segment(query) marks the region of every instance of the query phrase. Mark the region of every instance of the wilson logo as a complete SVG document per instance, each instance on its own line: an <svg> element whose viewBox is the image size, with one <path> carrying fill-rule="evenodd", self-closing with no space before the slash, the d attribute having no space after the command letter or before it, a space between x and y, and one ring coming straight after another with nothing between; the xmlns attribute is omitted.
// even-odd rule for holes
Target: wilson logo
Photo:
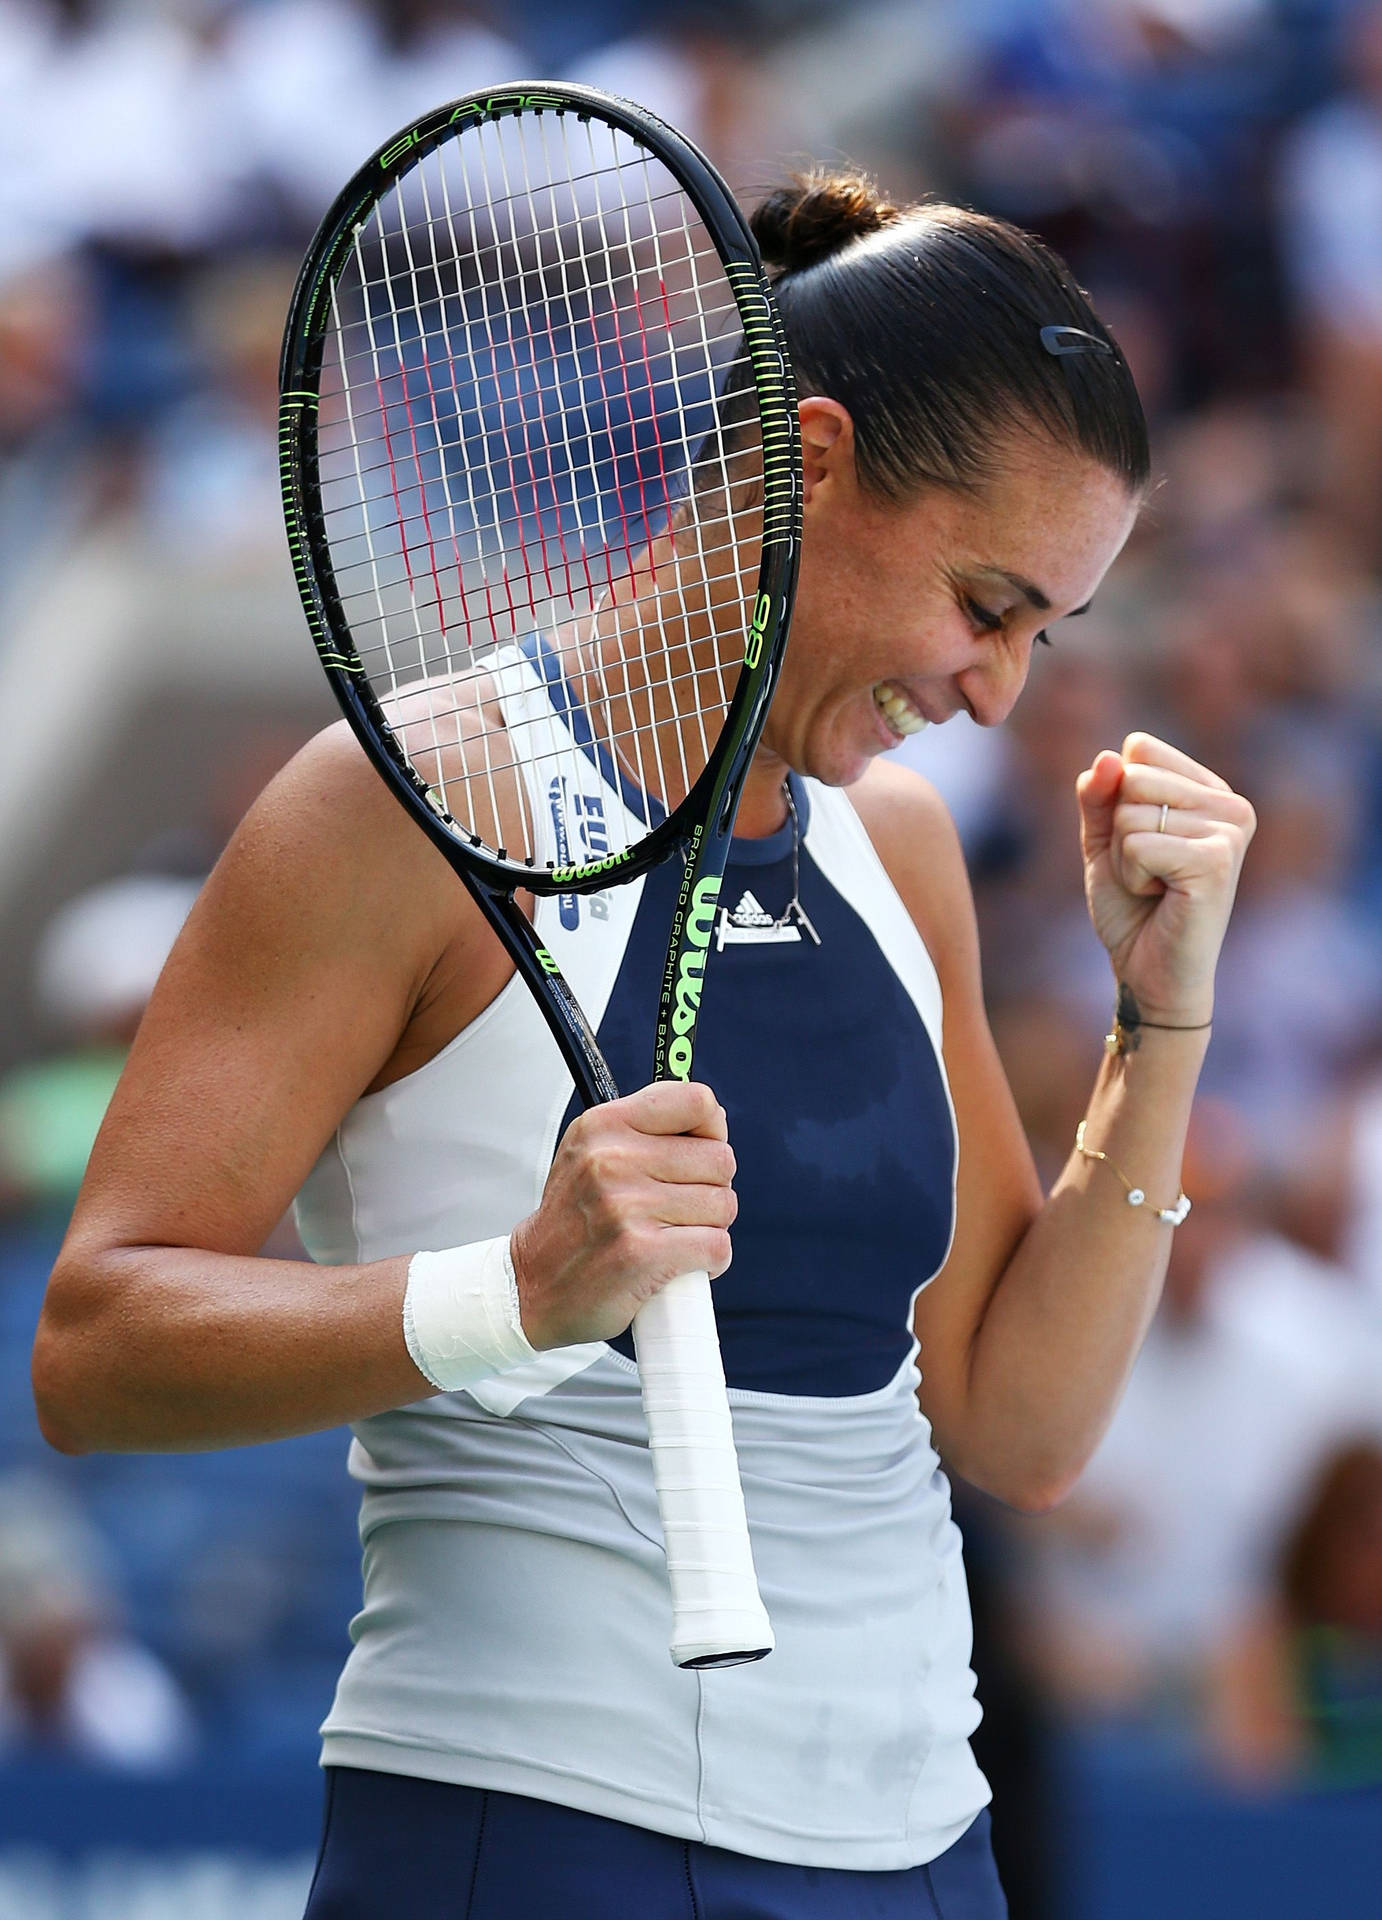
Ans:
<svg viewBox="0 0 1382 1920"><path fill-rule="evenodd" d="M720 882L718 876L699 880L694 890L685 925L686 944L678 960L671 1021L674 1036L667 1053L668 1072L682 1081L689 1079L693 1055L692 1037L699 1014L706 957L715 922Z"/></svg>
<svg viewBox="0 0 1382 1920"><path fill-rule="evenodd" d="M758 597L752 616L744 660L744 665L751 669L757 666L761 658L766 631L771 612L771 602L769 596L765 594Z"/></svg>
<svg viewBox="0 0 1382 1920"><path fill-rule="evenodd" d="M621 865L632 858L632 851L627 849L601 859L590 861L580 866L555 867L552 871L552 880L559 885L569 883L579 878L586 879L594 875L608 871Z"/></svg>

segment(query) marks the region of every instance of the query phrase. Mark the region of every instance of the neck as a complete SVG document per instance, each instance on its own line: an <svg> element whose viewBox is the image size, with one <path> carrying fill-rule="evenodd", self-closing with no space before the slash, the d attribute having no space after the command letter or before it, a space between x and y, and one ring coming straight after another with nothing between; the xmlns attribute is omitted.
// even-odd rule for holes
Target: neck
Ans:
<svg viewBox="0 0 1382 1920"><path fill-rule="evenodd" d="M787 818L785 785L789 771L787 763L769 749L760 746L745 782L737 815L736 832L744 838L762 838L778 830Z"/></svg>
<svg viewBox="0 0 1382 1920"><path fill-rule="evenodd" d="M718 715L738 672L744 644L744 610L758 562L758 541L745 529L742 538L730 538L731 521L710 524L716 536L710 555L685 534L659 536L639 552L633 566L598 603L580 649L584 664L575 676L577 695L628 774L671 811L705 765L706 729L700 715ZM780 828L787 814L783 791L787 765L769 750L760 748L748 775L739 812L739 830L747 837L761 837ZM644 739L643 755L631 755L627 745L636 732Z"/></svg>

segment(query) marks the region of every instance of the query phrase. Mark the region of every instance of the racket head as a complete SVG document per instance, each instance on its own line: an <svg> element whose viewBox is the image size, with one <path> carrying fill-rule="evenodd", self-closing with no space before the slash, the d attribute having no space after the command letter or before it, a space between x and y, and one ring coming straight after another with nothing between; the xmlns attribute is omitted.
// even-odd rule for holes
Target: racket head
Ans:
<svg viewBox="0 0 1382 1920"><path fill-rule="evenodd" d="M640 108L585 87L522 83L447 103L386 142L345 188L324 219L300 272L284 337L280 434L285 510L294 569L315 644L344 713L387 782L457 869L493 888L551 894L597 890L728 832L785 645L800 539L800 457L794 392L780 323L750 230L723 181L691 143ZM579 848L550 844L533 784L589 777L581 751L629 796L619 834ZM497 720L527 661L582 742L506 748Z"/></svg>

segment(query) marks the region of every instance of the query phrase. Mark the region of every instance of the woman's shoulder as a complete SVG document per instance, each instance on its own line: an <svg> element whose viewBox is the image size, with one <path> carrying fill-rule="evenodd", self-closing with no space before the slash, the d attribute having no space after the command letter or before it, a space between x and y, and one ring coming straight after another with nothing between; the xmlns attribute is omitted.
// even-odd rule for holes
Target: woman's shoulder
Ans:
<svg viewBox="0 0 1382 1920"><path fill-rule="evenodd" d="M863 777L844 790L876 845L900 834L910 841L918 834L955 838L955 829L947 806L936 787L913 769L884 758L873 759Z"/></svg>
<svg viewBox="0 0 1382 1920"><path fill-rule="evenodd" d="M238 828L221 863L244 875L251 888L280 898L285 887L299 904L338 905L360 918L377 905L388 915L401 908L407 921L425 919L451 879L445 862L392 796L344 721L329 726L310 740L265 789Z"/></svg>
<svg viewBox="0 0 1382 1920"><path fill-rule="evenodd" d="M407 1069L422 1021L438 999L434 984L448 951L448 915L465 896L440 857L394 801L347 732L334 728L305 746L255 802L200 892L150 1000L88 1173L83 1231L124 1233L144 1245L190 1245L249 1254L262 1245L345 1114L368 1087Z"/></svg>
<svg viewBox="0 0 1382 1920"><path fill-rule="evenodd" d="M357 1023L365 1010L393 1009L375 1042L385 1050L365 1078L382 1068L390 1076L397 1046L435 1045L427 1023L465 1022L469 997L482 1003L496 988L489 978L494 943L464 886L383 783L344 721L317 734L267 787L241 823L205 889L188 927L211 973L225 988L236 975L253 976L264 999L296 1000L327 981L344 1017Z"/></svg>

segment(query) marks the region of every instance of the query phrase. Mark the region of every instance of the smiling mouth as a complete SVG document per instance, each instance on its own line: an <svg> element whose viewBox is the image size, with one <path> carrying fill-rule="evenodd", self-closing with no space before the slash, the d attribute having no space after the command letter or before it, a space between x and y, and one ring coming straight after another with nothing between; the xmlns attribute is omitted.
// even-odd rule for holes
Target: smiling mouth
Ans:
<svg viewBox="0 0 1382 1920"><path fill-rule="evenodd" d="M896 683L885 681L875 685L872 691L874 704L893 733L900 739L919 733L928 725L928 721Z"/></svg>

